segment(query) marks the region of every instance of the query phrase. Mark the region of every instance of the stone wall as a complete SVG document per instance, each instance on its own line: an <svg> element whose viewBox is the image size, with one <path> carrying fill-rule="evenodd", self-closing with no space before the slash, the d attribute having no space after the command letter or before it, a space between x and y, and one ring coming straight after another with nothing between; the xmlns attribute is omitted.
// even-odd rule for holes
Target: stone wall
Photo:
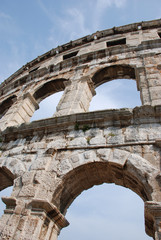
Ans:
<svg viewBox="0 0 161 240"><path fill-rule="evenodd" d="M2 199L6 205L6 209L0 221L0 233L1 239L29 240L34 239L56 239L61 229L69 224L65 217L66 210L77 196L83 191L97 184L108 183L114 183L129 188L140 196L145 203L145 224L146 232L156 240L161 239L161 178L160 169L161 163L160 159L161 153L161 98L160 93L161 79L161 47L160 30L161 20L138 23L99 32L93 34L53 49L24 66L1 84L0 89L0 182L0 190L13 185L13 191L10 197L6 197ZM111 80L120 78L135 79L143 105L132 109L107 110L94 112L88 112L89 104L95 93L95 89L100 85ZM31 117L35 110L39 108L39 102L50 95L63 89L64 93L57 107L54 117L29 123Z"/></svg>

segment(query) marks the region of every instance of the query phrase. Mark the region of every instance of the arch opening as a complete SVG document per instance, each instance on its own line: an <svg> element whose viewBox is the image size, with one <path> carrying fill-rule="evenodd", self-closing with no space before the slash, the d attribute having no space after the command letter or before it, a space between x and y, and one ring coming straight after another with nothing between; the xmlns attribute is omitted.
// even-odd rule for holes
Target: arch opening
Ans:
<svg viewBox="0 0 161 240"><path fill-rule="evenodd" d="M92 80L94 83L95 87L97 87L102 84L109 81L116 79L131 79L136 80L135 71L135 69L129 65L114 65L112 66L103 68L96 72L92 78Z"/></svg>
<svg viewBox="0 0 161 240"><path fill-rule="evenodd" d="M61 99L63 92L65 88L65 81L66 83L67 79L60 78L62 79L57 79L49 81L38 88L33 95L33 96L39 105L39 109L35 111L35 112L30 121L37 120L45 118L52 117L55 111L60 99Z"/></svg>
<svg viewBox="0 0 161 240"><path fill-rule="evenodd" d="M138 239L147 240L153 239L146 234L144 228L144 204L140 197L128 189L112 184L104 184L100 186L95 186L87 191L82 192L80 196L74 200L67 213L66 217L70 223L69 227L62 229L58 239L59 240L67 239L65 240L74 239L83 240L94 239L92 240L100 239L104 240L108 238L109 239L120 239L129 240L129 238L132 240Z"/></svg>
<svg viewBox="0 0 161 240"><path fill-rule="evenodd" d="M4 166L2 167L0 167L0 191L8 187L13 186L13 182L15 177L14 176L12 172L7 168Z"/></svg>
<svg viewBox="0 0 161 240"><path fill-rule="evenodd" d="M97 161L83 164L75 168L66 174L62 178L62 182L58 184L57 188L54 192L52 201L65 216L67 210L76 198L85 190L87 190L97 185L101 185L104 183L113 183L117 185L122 186L131 190L139 196L144 202L152 200L152 196L153 188L150 184L148 180L151 177L148 174L147 170L140 172L140 166L136 167L136 160L135 162L137 156L132 155L128 158L132 161L131 162L127 161L123 166L120 159L120 163L112 161L108 162L105 161L101 162ZM145 166L145 162L143 158L143 166ZM133 161L130 157L134 157L134 163ZM152 171L151 166L148 171ZM138 160L141 161L141 160L138 156Z"/></svg>
<svg viewBox="0 0 161 240"><path fill-rule="evenodd" d="M6 206L2 201L1 198L4 197L9 197L11 195L13 188L13 186L10 186L5 188L1 191L0 192L0 199L1 203L0 206L1 204L0 211L0 218L1 216L2 215L4 210L5 210Z"/></svg>
<svg viewBox="0 0 161 240"><path fill-rule="evenodd" d="M109 82L107 82L101 85L96 88L96 94L92 99L89 109L90 111L108 109L130 108L133 108L137 106L141 106L140 94L137 90L136 88L136 84L134 80L120 79L116 79L118 80L113 80Z"/></svg>
<svg viewBox="0 0 161 240"><path fill-rule="evenodd" d="M12 96L11 96L5 100L0 104L0 120L2 118L12 105L17 99L18 98L14 95Z"/></svg>
<svg viewBox="0 0 161 240"><path fill-rule="evenodd" d="M144 176L140 176L140 172L137 176L137 171L134 175L134 170L136 171L138 170L134 169L131 163L123 165L119 164L103 162L91 162L82 165L72 170L67 174L63 177L62 184L59 184L53 196L53 202L64 215L68 208L75 198L79 195L85 190L91 188L96 185L100 185L104 183L113 183L130 189L141 197L145 201L151 201L152 199L151 195L152 191L152 187L148 183L145 178L146 173Z"/></svg>
<svg viewBox="0 0 161 240"><path fill-rule="evenodd" d="M128 65L112 65L114 66L107 67L100 70L95 73L92 79L94 83L96 94L91 101L89 111L107 109L118 108L133 108L142 104L141 101L140 92L136 91L138 90L136 84L137 80L135 74L135 69L132 67Z"/></svg>
<svg viewBox="0 0 161 240"><path fill-rule="evenodd" d="M44 84L36 90L33 96L34 96L35 100L39 103L44 99L49 96L53 94L64 90L65 88L65 81L66 83L67 79L60 78L62 79L57 79L50 81L48 81L48 82Z"/></svg>
<svg viewBox="0 0 161 240"><path fill-rule="evenodd" d="M2 203L1 197L8 196L10 196L13 189L13 182L15 177L14 176L12 172L7 168L3 166L4 167L0 167L0 202L1 200L0 207L1 205L0 210L0 216L2 215L4 210L6 206L3 202Z"/></svg>
<svg viewBox="0 0 161 240"><path fill-rule="evenodd" d="M35 111L33 115L30 120L31 121L38 120L46 118L52 117L54 113L56 110L56 108L63 94L63 91L62 91L55 93L47 97L41 101L39 105L39 109Z"/></svg>

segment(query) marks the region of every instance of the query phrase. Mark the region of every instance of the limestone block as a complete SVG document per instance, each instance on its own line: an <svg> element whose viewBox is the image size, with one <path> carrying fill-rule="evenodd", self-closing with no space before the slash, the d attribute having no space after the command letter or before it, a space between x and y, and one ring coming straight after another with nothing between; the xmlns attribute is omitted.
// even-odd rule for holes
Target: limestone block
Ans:
<svg viewBox="0 0 161 240"><path fill-rule="evenodd" d="M159 79L155 78L156 79L148 79L149 87L154 87L161 86L161 81L159 77Z"/></svg>
<svg viewBox="0 0 161 240"><path fill-rule="evenodd" d="M143 127L138 128L131 126L127 128L126 127L125 136L125 142L133 142L146 141L148 137L148 129L147 131L146 127L142 126Z"/></svg>
<svg viewBox="0 0 161 240"><path fill-rule="evenodd" d="M109 133L106 138L107 144L116 144L120 145L124 143L124 135L123 134L119 134L115 135L114 133Z"/></svg>
<svg viewBox="0 0 161 240"><path fill-rule="evenodd" d="M75 168L79 166L80 166L80 165L82 161L81 160L81 156L78 152L73 154L69 157L69 160L73 168Z"/></svg>
<svg viewBox="0 0 161 240"><path fill-rule="evenodd" d="M150 105L151 103L150 97L149 94L149 90L147 88L143 88L140 90L141 94L141 100L143 105Z"/></svg>
<svg viewBox="0 0 161 240"><path fill-rule="evenodd" d="M9 157L5 159L4 166L6 166L13 174L17 176L23 174L26 170L25 166L22 162L17 160L19 158L15 157L13 157L9 158Z"/></svg>
<svg viewBox="0 0 161 240"><path fill-rule="evenodd" d="M158 125L156 124L154 125L152 125L150 130L148 134L148 139L151 140L160 139L161 137L161 126L159 123Z"/></svg>
<svg viewBox="0 0 161 240"><path fill-rule="evenodd" d="M80 159L78 154L75 154L70 157L70 161L73 163L79 163L79 161Z"/></svg>
<svg viewBox="0 0 161 240"><path fill-rule="evenodd" d="M138 130L139 138L140 141L147 141L149 132L150 132L149 126L145 125L140 125Z"/></svg>
<svg viewBox="0 0 161 240"><path fill-rule="evenodd" d="M86 150L83 154L84 159L82 160L85 162L90 162L88 161L93 162L100 160L99 159L97 156L95 151L93 150Z"/></svg>
<svg viewBox="0 0 161 240"><path fill-rule="evenodd" d="M17 225L14 223L18 223L20 219L20 216L15 214L11 216L9 213L9 215L8 222L5 222L5 224L3 230L0 232L2 232L1 237L2 240L11 239L13 239L13 236L15 232ZM1 228L0 226L0 231L1 229ZM1 225L1 221L0 224Z"/></svg>
<svg viewBox="0 0 161 240"><path fill-rule="evenodd" d="M58 165L58 171L60 175L66 174L68 172L73 169L72 165L69 160L70 159L62 159L60 163Z"/></svg>
<svg viewBox="0 0 161 240"><path fill-rule="evenodd" d="M158 87L150 87L149 89L152 100L161 99L161 86L156 86Z"/></svg>
<svg viewBox="0 0 161 240"><path fill-rule="evenodd" d="M8 152L10 156L15 155L21 154L24 148L24 146L17 146L19 147L15 147L9 150Z"/></svg>
<svg viewBox="0 0 161 240"><path fill-rule="evenodd" d="M145 176L145 174L151 175L155 173L153 172L156 172L156 169L147 161L141 157L135 154L131 154L128 158L126 163L127 169L130 169L130 172L134 174L133 175L140 179L141 179L142 182L144 182L144 179L143 181L142 176Z"/></svg>
<svg viewBox="0 0 161 240"><path fill-rule="evenodd" d="M81 165L92 162L97 161L99 161L99 159L96 155L95 151L93 150L87 150L85 151L77 151L69 157L71 163L73 167L74 168L79 167Z"/></svg>
<svg viewBox="0 0 161 240"><path fill-rule="evenodd" d="M128 158L128 157L130 154L129 152L117 149L113 149L115 150L111 152L110 158L109 160L110 164L114 164L118 165L122 167L124 167L125 164Z"/></svg>
<svg viewBox="0 0 161 240"><path fill-rule="evenodd" d="M135 141L139 141L139 137L140 138L138 134L138 129L136 127L130 126L131 127L127 127L125 133L124 132L125 136L125 142Z"/></svg>
<svg viewBox="0 0 161 240"><path fill-rule="evenodd" d="M144 156L143 157L151 163L154 164L155 162L155 158L154 154L150 153L146 153L142 155Z"/></svg>
<svg viewBox="0 0 161 240"><path fill-rule="evenodd" d="M24 162L26 163L24 164L29 164L35 160L37 156L36 154L25 154L25 152L22 156L22 159L20 159Z"/></svg>
<svg viewBox="0 0 161 240"><path fill-rule="evenodd" d="M23 109L25 110L27 115L30 117L32 117L33 114L35 110L35 108L32 104L32 103L28 101L29 102L25 101L23 105Z"/></svg>
<svg viewBox="0 0 161 240"><path fill-rule="evenodd" d="M97 156L103 160L105 161L109 161L111 153L111 149L98 149L97 152Z"/></svg>
<svg viewBox="0 0 161 240"><path fill-rule="evenodd" d="M129 152L140 155L141 157L142 155L143 147L139 145L134 145L133 147L132 145Z"/></svg>
<svg viewBox="0 0 161 240"><path fill-rule="evenodd" d="M158 100L152 100L152 106L161 105L161 99L156 99Z"/></svg>
<svg viewBox="0 0 161 240"><path fill-rule="evenodd" d="M55 158L55 156L52 161L51 160L48 166L48 169L52 172L57 172L58 170L58 165L60 164L60 160Z"/></svg>
<svg viewBox="0 0 161 240"><path fill-rule="evenodd" d="M70 146L75 147L80 147L87 146L87 142L85 137L78 137L76 138L75 138L70 141L68 139L68 144L67 142L68 146L68 147L72 147Z"/></svg>
<svg viewBox="0 0 161 240"><path fill-rule="evenodd" d="M35 195L36 190L36 186L33 186L33 184L29 184L24 186L23 186L20 191L19 193L19 197L34 197Z"/></svg>
<svg viewBox="0 0 161 240"><path fill-rule="evenodd" d="M66 140L62 138L63 139L57 139L56 141L56 139L52 141L48 144L46 148L48 149L51 148L56 149L65 148L66 146Z"/></svg>
<svg viewBox="0 0 161 240"><path fill-rule="evenodd" d="M42 149L46 149L47 145L47 143L45 142L35 142L33 143L32 143L28 145L28 149L32 151L36 151Z"/></svg>
<svg viewBox="0 0 161 240"><path fill-rule="evenodd" d="M106 145L106 138L102 136L98 136L94 137L89 140L89 144L92 145Z"/></svg>
<svg viewBox="0 0 161 240"><path fill-rule="evenodd" d="M43 156L39 155L41 156L37 156L37 157L34 161L31 166L31 170L44 170L48 167L47 166L51 160L51 157Z"/></svg>
<svg viewBox="0 0 161 240"><path fill-rule="evenodd" d="M23 186L26 185L32 184L33 182L34 177L35 173L34 171L30 171L29 173L28 171L24 173L22 177L22 182Z"/></svg>
<svg viewBox="0 0 161 240"><path fill-rule="evenodd" d="M77 137L84 137L85 133L81 130L78 129L78 130L69 131L66 135L66 137L65 135L66 139L73 139ZM75 129L77 126L77 124L75 124ZM79 129L79 125L78 123L78 127Z"/></svg>
<svg viewBox="0 0 161 240"><path fill-rule="evenodd" d="M47 171L39 170L40 171L36 171L35 175L34 173L34 178L33 180L35 184L40 184L41 186L42 187L48 189L46 190L54 191L52 190L56 188L55 187L54 185L56 181L56 173L51 171Z"/></svg>
<svg viewBox="0 0 161 240"><path fill-rule="evenodd" d="M90 128L89 130L85 131L85 136L88 137L95 137L98 136L96 137L103 136L103 131L98 128ZM84 126L83 127L84 129Z"/></svg>
<svg viewBox="0 0 161 240"><path fill-rule="evenodd" d="M45 188L41 185L37 188L35 195L35 198L38 198L51 201L52 200L53 192L52 192L49 190Z"/></svg>

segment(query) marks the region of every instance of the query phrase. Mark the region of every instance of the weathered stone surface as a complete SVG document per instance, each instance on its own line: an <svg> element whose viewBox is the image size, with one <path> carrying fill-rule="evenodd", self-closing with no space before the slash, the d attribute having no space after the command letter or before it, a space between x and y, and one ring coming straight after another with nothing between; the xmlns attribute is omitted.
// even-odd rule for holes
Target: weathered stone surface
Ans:
<svg viewBox="0 0 161 240"><path fill-rule="evenodd" d="M146 232L156 240L161 240L161 176L160 172L161 160L161 71L161 45L160 32L161 20L137 23L98 32L78 40L72 41L48 52L28 63L7 79L0 86L0 190L13 185L13 191L11 197L2 199L7 206L0 221L0 238L4 240L9 239L19 240L56 239L62 227L69 225L64 216L68 208L73 201L82 191L90 188L95 185L105 183L114 183L129 188L140 196L145 203L145 224ZM141 98L143 106L132 109L112 109L92 112L88 112L89 105L97 87L107 81L120 78L135 79ZM54 117L28 123L35 110L39 108L39 103L49 95L64 90L63 95L58 105Z"/></svg>

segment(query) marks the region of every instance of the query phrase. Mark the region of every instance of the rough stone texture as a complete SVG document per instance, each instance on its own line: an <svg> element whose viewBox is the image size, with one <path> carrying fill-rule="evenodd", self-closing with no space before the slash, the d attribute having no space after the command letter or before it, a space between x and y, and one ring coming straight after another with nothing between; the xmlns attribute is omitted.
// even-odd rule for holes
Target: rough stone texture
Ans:
<svg viewBox="0 0 161 240"><path fill-rule="evenodd" d="M145 203L145 224L146 232L156 240L161 240L161 175L160 171L161 165L161 93L161 41L160 36L161 20L138 23L99 32L93 34L61 46L48 52L28 63L1 84L0 93L0 190L13 185L12 197L2 198L7 207L0 221L0 239L29 240L34 239L44 240L56 239L61 229L69 224L64 216L67 209L75 198L84 190L88 189L97 184L108 183L114 183L129 188L140 196ZM120 78L135 79L143 105L132 109L107 110L94 112L88 112L89 104L95 93L95 88L107 81ZM53 118L27 123L35 110L39 108L39 103L49 95L63 90L64 92Z"/></svg>

